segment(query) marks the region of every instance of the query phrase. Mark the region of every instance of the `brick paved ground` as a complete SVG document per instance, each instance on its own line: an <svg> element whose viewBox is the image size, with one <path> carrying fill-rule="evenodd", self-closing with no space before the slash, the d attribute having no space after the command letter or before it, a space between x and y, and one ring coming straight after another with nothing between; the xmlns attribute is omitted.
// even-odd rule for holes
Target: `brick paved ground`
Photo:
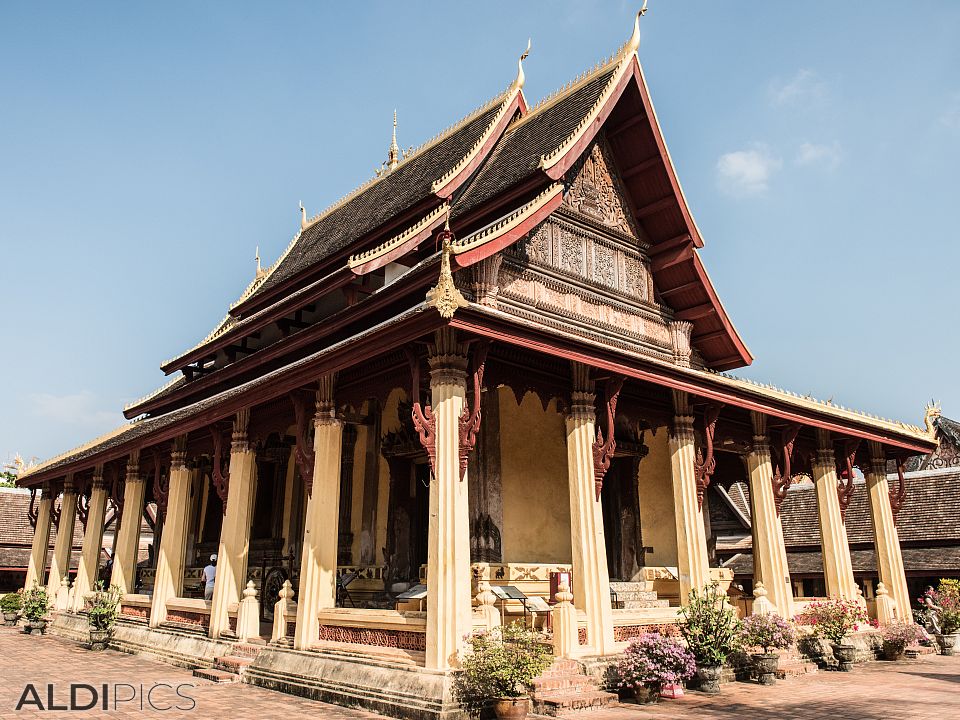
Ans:
<svg viewBox="0 0 960 720"><path fill-rule="evenodd" d="M246 685L215 685L193 678L191 672L143 658L109 651L95 654L79 646L54 637L30 638L10 629L0 627L0 655L4 669L0 686L0 718L115 718L134 717L231 719L245 717L261 720L276 717L316 717L337 720L378 720L376 715L302 699ZM825 672L782 681L772 688L745 683L725 684L719 697L708 697L692 692L682 699L651 706L621 705L613 709L581 716L583 720L743 720L774 718L778 720L915 720L931 718L960 718L960 657L925 656L917 661L897 663L876 662L856 666L852 673ZM33 708L15 712L15 706L27 682L36 683L46 706L46 683L53 682L58 690L53 700L62 704L69 696L69 683L116 683L143 684L147 690L156 683L193 685L183 691L197 703L192 711L150 711L147 705L141 713L139 702L121 704L120 709L41 713ZM190 704L163 687L153 695L158 705ZM121 688L125 698L131 691ZM88 696L81 692L81 702Z"/></svg>

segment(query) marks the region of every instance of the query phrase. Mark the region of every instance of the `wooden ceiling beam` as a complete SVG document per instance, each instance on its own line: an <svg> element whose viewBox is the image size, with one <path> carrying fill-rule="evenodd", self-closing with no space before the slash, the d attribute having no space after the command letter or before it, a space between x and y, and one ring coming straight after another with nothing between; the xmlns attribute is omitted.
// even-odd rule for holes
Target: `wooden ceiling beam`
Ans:
<svg viewBox="0 0 960 720"><path fill-rule="evenodd" d="M692 321L706 317L712 313L715 313L716 309L711 302L707 302L675 312L676 319Z"/></svg>
<svg viewBox="0 0 960 720"><path fill-rule="evenodd" d="M637 218L641 219L657 213L677 205L677 200L673 193L639 208L636 213Z"/></svg>
<svg viewBox="0 0 960 720"><path fill-rule="evenodd" d="M702 283L698 280L683 283L677 286L664 290L660 290L660 295L665 298L687 291L695 289L702 288Z"/></svg>
<svg viewBox="0 0 960 720"><path fill-rule="evenodd" d="M625 180L645 172L658 166L662 166L662 158L657 154L623 170L620 177Z"/></svg>
<svg viewBox="0 0 960 720"><path fill-rule="evenodd" d="M696 342L705 342L716 339L728 338L729 336L726 330L717 330L697 335L691 336L691 341ZM728 357L726 358L722 358L722 361L730 360L732 358Z"/></svg>
<svg viewBox="0 0 960 720"><path fill-rule="evenodd" d="M617 136L643 122L648 118L645 112L638 112L622 123L606 132L607 138L611 139Z"/></svg>

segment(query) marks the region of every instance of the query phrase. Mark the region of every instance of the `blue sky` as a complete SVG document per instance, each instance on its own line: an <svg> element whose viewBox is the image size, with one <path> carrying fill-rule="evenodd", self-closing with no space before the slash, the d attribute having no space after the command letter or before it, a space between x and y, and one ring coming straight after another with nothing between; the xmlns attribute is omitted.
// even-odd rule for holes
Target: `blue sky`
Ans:
<svg viewBox="0 0 960 720"><path fill-rule="evenodd" d="M628 37L637 2L480 3L66 3L6 2L0 5L0 245L4 284L0 330L6 340L0 360L0 461L16 451L43 459L120 424L120 407L164 382L157 365L205 336L253 276L256 245L268 265L281 253L298 227L298 200L313 214L368 178L386 155L393 108L398 109L400 145L418 145L498 92L514 78L516 57L531 36L526 92L533 102L613 52ZM960 414L960 390L953 367L960 341L954 329L960 252L956 238L960 151L960 2L727 2L651 0L639 52L671 153L707 245L701 254L724 303L757 360L741 374L886 416L918 422L925 399L940 398L946 414Z"/></svg>

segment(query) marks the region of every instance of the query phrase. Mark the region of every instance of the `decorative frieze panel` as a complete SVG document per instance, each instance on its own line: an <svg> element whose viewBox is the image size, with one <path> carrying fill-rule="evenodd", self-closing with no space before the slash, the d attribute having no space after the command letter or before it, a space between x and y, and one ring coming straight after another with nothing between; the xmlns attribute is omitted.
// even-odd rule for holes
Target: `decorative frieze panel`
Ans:
<svg viewBox="0 0 960 720"><path fill-rule="evenodd" d="M349 627L319 624L319 640L326 641L419 651L426 651L426 638L425 633L399 630Z"/></svg>
<svg viewBox="0 0 960 720"><path fill-rule="evenodd" d="M614 240L592 232L571 222L563 221L562 216L554 215L551 219L541 224L527 237L505 251L506 256L522 262L551 269L578 281L619 293L636 302L651 303L653 285L649 267L639 252L628 247L625 239Z"/></svg>
<svg viewBox="0 0 960 720"><path fill-rule="evenodd" d="M531 270L523 270L512 262L503 266L500 275L500 298L511 299L537 308L580 320L587 324L606 328L613 332L634 337L638 340L649 342L673 352L673 339L671 330L664 321L646 316L640 311L625 304L618 304L602 297L555 280Z"/></svg>
<svg viewBox="0 0 960 720"><path fill-rule="evenodd" d="M679 636L680 633L678 624L651 624L647 625L640 625L618 626L614 626L614 642L627 642L646 633L658 633L663 636Z"/></svg>

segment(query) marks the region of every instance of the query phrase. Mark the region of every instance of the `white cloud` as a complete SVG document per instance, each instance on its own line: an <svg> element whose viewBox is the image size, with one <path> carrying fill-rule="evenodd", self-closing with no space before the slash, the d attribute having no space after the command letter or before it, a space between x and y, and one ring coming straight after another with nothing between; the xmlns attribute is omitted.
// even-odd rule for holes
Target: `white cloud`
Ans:
<svg viewBox="0 0 960 720"><path fill-rule="evenodd" d="M794 77L786 82L775 81L771 86L770 91L772 102L777 105L800 105L823 100L827 92L827 85L815 72L808 69L800 69Z"/></svg>
<svg viewBox="0 0 960 720"><path fill-rule="evenodd" d="M763 194L768 189L770 178L782 165L781 160L770 152L764 145L756 144L752 148L727 153L721 156L717 162L718 184L721 190L730 195L741 197Z"/></svg>
<svg viewBox="0 0 960 720"><path fill-rule="evenodd" d="M801 166L820 166L830 170L835 169L840 163L842 156L842 150L839 142L834 141L831 145L804 142L799 146L796 157L796 163Z"/></svg>
<svg viewBox="0 0 960 720"><path fill-rule="evenodd" d="M33 407L33 415L53 421L61 424L88 427L103 427L111 424L118 425L123 421L119 412L100 409L97 396L89 391L82 391L75 394L57 395L45 393L35 394L30 397Z"/></svg>

